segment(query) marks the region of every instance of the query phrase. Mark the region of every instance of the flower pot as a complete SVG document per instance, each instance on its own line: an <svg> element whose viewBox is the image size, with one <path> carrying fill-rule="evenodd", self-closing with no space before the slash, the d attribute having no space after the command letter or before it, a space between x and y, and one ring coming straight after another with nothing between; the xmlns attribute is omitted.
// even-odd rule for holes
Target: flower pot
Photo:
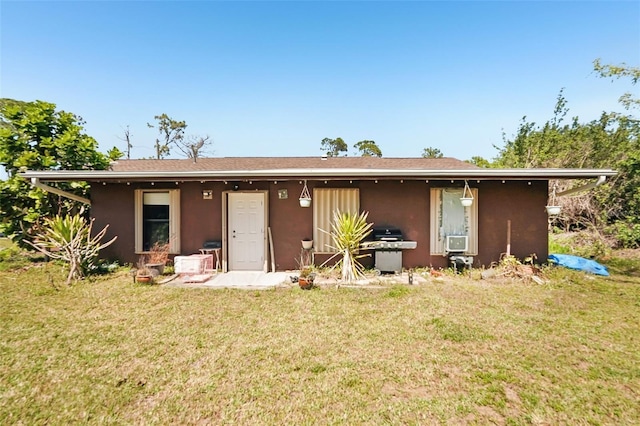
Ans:
<svg viewBox="0 0 640 426"><path fill-rule="evenodd" d="M299 277L298 279L298 283L301 289L306 290L310 290L313 286L313 279L308 277Z"/></svg>
<svg viewBox="0 0 640 426"><path fill-rule="evenodd" d="M547 206L545 207L548 215L552 215L551 216L560 214L561 210L561 206Z"/></svg>
<svg viewBox="0 0 640 426"><path fill-rule="evenodd" d="M311 198L299 198L300 206L303 207L310 207L311 203Z"/></svg>
<svg viewBox="0 0 640 426"><path fill-rule="evenodd" d="M460 199L462 206L467 207L471 206L473 202L473 198L463 197L464 198L460 198Z"/></svg>
<svg viewBox="0 0 640 426"><path fill-rule="evenodd" d="M153 277L150 275L136 275L136 282L138 283L145 284L149 284L153 281Z"/></svg>
<svg viewBox="0 0 640 426"><path fill-rule="evenodd" d="M303 240L301 241L302 245L302 248L306 250L310 250L313 246L313 240Z"/></svg>
<svg viewBox="0 0 640 426"><path fill-rule="evenodd" d="M151 270L153 276L162 275L164 271L165 264L163 263L147 263L149 264L145 264L145 267Z"/></svg>

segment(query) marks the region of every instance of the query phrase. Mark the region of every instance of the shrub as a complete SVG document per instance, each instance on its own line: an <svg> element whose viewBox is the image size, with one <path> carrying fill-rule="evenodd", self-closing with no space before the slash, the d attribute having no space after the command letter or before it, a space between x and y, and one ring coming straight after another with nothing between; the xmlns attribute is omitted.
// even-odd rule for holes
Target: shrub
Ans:
<svg viewBox="0 0 640 426"><path fill-rule="evenodd" d="M640 248L640 223L633 223L625 221L618 221L606 228L606 232L614 238L615 238L618 247L623 248Z"/></svg>
<svg viewBox="0 0 640 426"><path fill-rule="evenodd" d="M105 243L99 242L106 234L108 225L95 235L91 237L93 218L89 223L79 214L72 216L56 216L52 219L48 218L44 220L43 230L38 232L33 242L28 242L33 247L47 256L54 259L59 259L68 263L69 271L66 282L67 286L74 279L82 278L97 268L96 262L100 250L110 245L115 241L117 236Z"/></svg>
<svg viewBox="0 0 640 426"><path fill-rule="evenodd" d="M323 266L337 256L342 256L334 266L340 268L342 272L342 281L348 283L363 276L364 269L358 259L366 255L358 255L361 243L371 232L372 223L367 223L368 212L356 213L344 213L337 210L334 214L332 225L331 235L333 243L332 247L338 252L326 261Z"/></svg>

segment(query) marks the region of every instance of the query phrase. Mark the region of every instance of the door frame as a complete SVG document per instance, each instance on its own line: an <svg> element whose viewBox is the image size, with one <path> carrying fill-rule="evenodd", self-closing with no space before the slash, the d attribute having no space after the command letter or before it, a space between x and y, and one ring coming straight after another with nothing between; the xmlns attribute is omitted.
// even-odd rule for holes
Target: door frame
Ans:
<svg viewBox="0 0 640 426"><path fill-rule="evenodd" d="M263 238L263 272L268 272L268 232L269 216L268 218L269 207L268 203L269 199L268 194L269 190L238 191L227 190L222 192L222 272L229 272L228 252L229 248L228 239L228 231L229 233L228 221L230 214L229 194L245 193L250 194L262 194L263 198L264 217Z"/></svg>

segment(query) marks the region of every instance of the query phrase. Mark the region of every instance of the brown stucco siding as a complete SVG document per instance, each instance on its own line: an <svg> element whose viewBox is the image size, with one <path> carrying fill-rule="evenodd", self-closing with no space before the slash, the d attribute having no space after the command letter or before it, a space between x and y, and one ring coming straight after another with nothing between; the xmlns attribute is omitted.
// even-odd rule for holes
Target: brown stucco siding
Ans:
<svg viewBox="0 0 640 426"><path fill-rule="evenodd" d="M178 186L181 192L181 214L180 218L181 228L181 254L189 254L198 253L206 241L222 241L222 199L221 194L226 186L221 182L187 182ZM201 193L206 190L213 190L212 199L204 199Z"/></svg>
<svg viewBox="0 0 640 426"><path fill-rule="evenodd" d="M429 186L423 181L406 181L402 182L397 181L379 181L378 183L367 181L361 183L361 210L369 211L368 219L377 227L391 227L400 229L403 233L404 240L417 241L417 249L403 250L403 267L410 268L427 265L429 261ZM373 266L373 257L368 265Z"/></svg>
<svg viewBox="0 0 640 426"><path fill-rule="evenodd" d="M271 229L275 258L276 270L288 270L297 269L301 251L301 239L313 238L313 208L302 208L299 204L299 197L303 186L297 181L281 181L277 183L271 182L269 186L269 222ZM287 199L279 199L278 190L287 190Z"/></svg>
<svg viewBox="0 0 640 426"><path fill-rule="evenodd" d="M479 211L479 253L476 264L487 266L500 259L500 253L506 253L508 220L511 220L511 254L521 259L535 253L540 262L545 262L548 254L548 219L544 207L546 203L548 185L547 181L534 181L530 183L526 181L508 181L504 183L498 182L484 182L479 185L478 207Z"/></svg>
<svg viewBox="0 0 640 426"><path fill-rule="evenodd" d="M101 257L127 263L135 264L137 260L134 251L134 199L132 187L121 184L111 184L103 185L95 183L91 185L91 215L95 218L94 231L100 231L104 226L109 225L108 233L105 237L105 241L115 236L119 237L115 243L101 251Z"/></svg>

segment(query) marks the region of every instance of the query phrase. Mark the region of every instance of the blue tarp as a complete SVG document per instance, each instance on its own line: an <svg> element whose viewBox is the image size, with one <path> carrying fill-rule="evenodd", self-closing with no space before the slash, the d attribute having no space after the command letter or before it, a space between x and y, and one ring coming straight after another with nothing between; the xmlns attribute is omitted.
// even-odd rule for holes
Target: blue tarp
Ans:
<svg viewBox="0 0 640 426"><path fill-rule="evenodd" d="M551 254L547 257L549 261L558 265L572 269L588 272L599 275L605 276L609 276L609 273L606 267L593 260L571 255L559 254Z"/></svg>

